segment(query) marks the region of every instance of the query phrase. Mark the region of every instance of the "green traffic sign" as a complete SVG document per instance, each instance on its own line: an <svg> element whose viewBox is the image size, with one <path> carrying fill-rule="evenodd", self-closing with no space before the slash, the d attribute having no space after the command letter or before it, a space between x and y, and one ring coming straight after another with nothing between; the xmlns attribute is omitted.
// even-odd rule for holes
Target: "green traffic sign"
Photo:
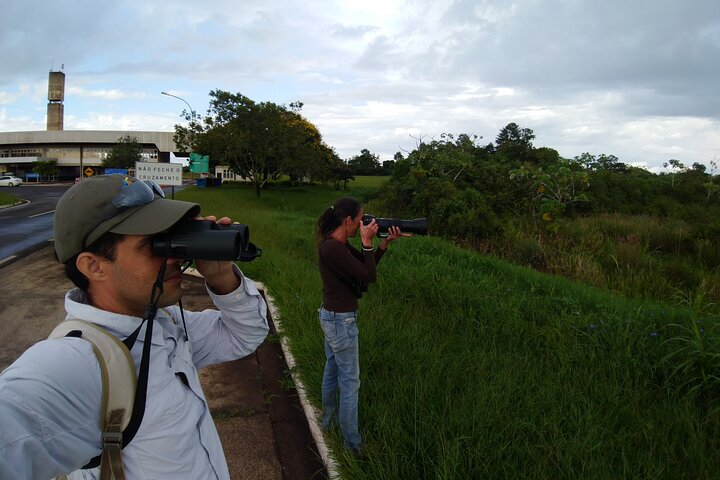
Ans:
<svg viewBox="0 0 720 480"><path fill-rule="evenodd" d="M191 164L189 168L190 172L197 173L209 173L209 168L208 164L202 163L204 164Z"/></svg>
<svg viewBox="0 0 720 480"><path fill-rule="evenodd" d="M209 164L209 156L204 156L197 154L191 153L189 159L191 164L196 163L202 163Z"/></svg>
<svg viewBox="0 0 720 480"><path fill-rule="evenodd" d="M209 173L209 156L205 155L205 156L195 153L191 153L189 159L189 170L194 173Z"/></svg>

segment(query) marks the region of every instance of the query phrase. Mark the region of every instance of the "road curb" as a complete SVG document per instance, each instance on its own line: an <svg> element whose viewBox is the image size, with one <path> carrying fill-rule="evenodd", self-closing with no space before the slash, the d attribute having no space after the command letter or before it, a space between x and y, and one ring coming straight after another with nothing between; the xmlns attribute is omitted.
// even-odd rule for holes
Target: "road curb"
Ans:
<svg viewBox="0 0 720 480"><path fill-rule="evenodd" d="M13 263L48 246L53 246L54 242L54 239L49 239L49 240L34 245L26 248L14 254L4 258L0 259L0 269Z"/></svg>
<svg viewBox="0 0 720 480"><path fill-rule="evenodd" d="M12 208L18 206L24 205L30 203L30 201L28 200L22 199L12 204L8 204L0 205L0 210L2 210Z"/></svg>
<svg viewBox="0 0 720 480"><path fill-rule="evenodd" d="M320 412L309 402L304 384L297 373L296 363L291 351L286 337L283 332L281 318L272 298L266 286L260 282L255 281L256 285L264 290L267 304L279 335L282 349L284 356L297 391L315 443L325 465L328 475L331 480L338 480L341 478L338 470L337 464L331 454L324 440L323 434L318 420L320 417Z"/></svg>
<svg viewBox="0 0 720 480"><path fill-rule="evenodd" d="M307 396L306 389L304 384L297 373L296 363L291 351L286 337L283 332L281 318L273 299L266 286L261 281L253 280L258 290L264 292L264 296L272 319L280 339L281 346L287 366L296 388L312 436L327 471L330 480L341 480L337 464L325 442L319 421L320 413L310 402ZM201 278L203 277L195 268L189 268L183 273Z"/></svg>

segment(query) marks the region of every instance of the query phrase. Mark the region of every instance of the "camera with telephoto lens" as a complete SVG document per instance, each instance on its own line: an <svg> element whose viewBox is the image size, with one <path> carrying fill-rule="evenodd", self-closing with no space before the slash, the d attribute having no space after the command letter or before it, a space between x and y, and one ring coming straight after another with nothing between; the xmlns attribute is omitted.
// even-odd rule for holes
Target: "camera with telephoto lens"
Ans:
<svg viewBox="0 0 720 480"><path fill-rule="evenodd" d="M166 232L156 235L153 240L152 247L153 254L160 257L171 257L189 260L243 261L248 262L262 255L262 250L258 248L250 241L249 229L247 225L238 223L227 225L222 225L210 220L196 220L188 219L179 222Z"/></svg>
<svg viewBox="0 0 720 480"><path fill-rule="evenodd" d="M383 237L388 235L389 228L394 226L400 228L403 233L409 233L421 235L427 235L428 229L428 223L427 218L419 218L411 220L404 220L396 218L378 218L372 215L366 214L362 217L363 224L368 225L374 218L378 227L378 236Z"/></svg>

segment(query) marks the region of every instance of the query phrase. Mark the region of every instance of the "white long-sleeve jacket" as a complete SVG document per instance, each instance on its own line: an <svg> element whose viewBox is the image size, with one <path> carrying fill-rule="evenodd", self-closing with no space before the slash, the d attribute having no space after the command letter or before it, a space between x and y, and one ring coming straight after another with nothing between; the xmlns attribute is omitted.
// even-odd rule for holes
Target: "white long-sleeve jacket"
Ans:
<svg viewBox="0 0 720 480"><path fill-rule="evenodd" d="M197 370L202 367L243 357L253 353L267 335L266 305L255 285L236 268L236 274L242 278L242 285L235 291L226 295L217 295L208 290L218 310L196 312L184 311L189 341L186 341L179 306L167 307L158 311L153 330L146 408L142 423L135 437L122 454L127 479L229 479L229 474L221 444L201 387ZM0 479L42 479L77 470L101 452L100 411L102 392L101 372L90 343L77 337L41 341L29 349L0 375ZM106 312L90 306L81 290L75 289L66 294L65 305L68 316L95 323L122 340L130 335L141 322L140 318ZM140 364L145 329L144 325L131 352L137 370ZM96 478L96 469L76 471L70 478Z"/></svg>

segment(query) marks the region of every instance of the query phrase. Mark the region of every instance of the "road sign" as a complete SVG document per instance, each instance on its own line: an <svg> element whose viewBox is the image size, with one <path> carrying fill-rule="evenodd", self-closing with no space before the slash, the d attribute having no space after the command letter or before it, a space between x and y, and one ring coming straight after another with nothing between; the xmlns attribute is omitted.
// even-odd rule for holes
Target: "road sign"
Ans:
<svg viewBox="0 0 720 480"><path fill-rule="evenodd" d="M209 156L205 155L205 156L195 153L190 153L189 158L191 162L203 162L207 163L209 160Z"/></svg>
<svg viewBox="0 0 720 480"><path fill-rule="evenodd" d="M182 185L182 164L178 163L150 162L136 162L135 177L139 180L152 180L162 185L167 185L176 186Z"/></svg>
<svg viewBox="0 0 720 480"><path fill-rule="evenodd" d="M89 167L84 170L85 176L90 177L94 175L94 170L91 168Z"/></svg>
<svg viewBox="0 0 720 480"><path fill-rule="evenodd" d="M209 156L205 156L194 153L190 153L189 163L190 171L196 173L209 173Z"/></svg>

